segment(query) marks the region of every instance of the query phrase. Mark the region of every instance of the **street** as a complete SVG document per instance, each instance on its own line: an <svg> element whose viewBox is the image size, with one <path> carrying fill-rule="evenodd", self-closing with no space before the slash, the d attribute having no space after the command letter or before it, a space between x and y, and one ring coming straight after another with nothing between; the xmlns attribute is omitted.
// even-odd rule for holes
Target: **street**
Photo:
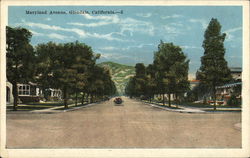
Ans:
<svg viewBox="0 0 250 158"><path fill-rule="evenodd" d="M207 113L192 114L186 113L171 112L152 107L139 101L123 97L124 103L120 106L115 106L112 100L93 105L89 107L83 108L73 111L59 113L49 114L19 113L7 113L7 148L39 148L58 147L111 148L131 148L135 147L142 148L153 148L160 147L165 148L186 147L184 148L200 147L204 148L208 147L237 148L241 147L241 131L234 126L241 121L241 112Z"/></svg>

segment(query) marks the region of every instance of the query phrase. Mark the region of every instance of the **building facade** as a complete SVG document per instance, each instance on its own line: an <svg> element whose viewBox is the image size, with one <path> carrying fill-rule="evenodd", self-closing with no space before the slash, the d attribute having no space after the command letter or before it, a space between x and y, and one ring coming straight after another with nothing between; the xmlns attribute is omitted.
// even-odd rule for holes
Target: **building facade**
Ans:
<svg viewBox="0 0 250 158"><path fill-rule="evenodd" d="M62 91L59 89L54 89L50 88L45 90L45 92L43 92L41 88L39 88L37 84L30 82L26 84L20 84L22 83L17 84L18 98L18 102L22 103L31 102L39 102L42 100L48 101L49 100L53 100L51 101L57 100L61 100L62 98ZM13 96L12 91L13 87L11 83L7 81L6 84L6 100L7 104L12 104L14 99L13 100Z"/></svg>

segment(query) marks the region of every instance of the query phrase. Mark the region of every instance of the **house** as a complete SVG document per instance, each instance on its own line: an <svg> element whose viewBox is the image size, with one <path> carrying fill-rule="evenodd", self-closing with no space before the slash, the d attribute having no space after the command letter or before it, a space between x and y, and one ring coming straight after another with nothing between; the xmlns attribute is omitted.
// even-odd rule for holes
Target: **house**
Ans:
<svg viewBox="0 0 250 158"><path fill-rule="evenodd" d="M40 87L35 83L30 82L26 84L21 83L17 84L18 96L19 101L23 103L26 102L38 102L42 100L61 100L62 92L60 89L54 89L50 88L45 90L45 92L44 93ZM11 83L7 81L6 84L6 98L7 104L13 103L13 99L12 90L13 87Z"/></svg>
<svg viewBox="0 0 250 158"><path fill-rule="evenodd" d="M234 92L235 91L235 87L239 86L240 87L242 83L241 84L242 76L242 68L240 67L231 67L229 68L233 79L234 79L234 82L232 83L228 83L224 85L216 87L216 96L217 100L219 100L223 101L224 106L225 105L231 96ZM200 100L198 101L204 100L205 97L206 99L207 100L212 100L211 95L210 93L202 94L198 93L198 95L196 99ZM195 87L199 85L199 80L191 80L190 83L190 89L193 90L194 90ZM240 99L241 97L241 95L238 95L237 98Z"/></svg>
<svg viewBox="0 0 250 158"><path fill-rule="evenodd" d="M241 81L242 77L242 68L240 67L230 67L231 74L234 80L235 79L237 81Z"/></svg>
<svg viewBox="0 0 250 158"><path fill-rule="evenodd" d="M239 94L235 93L235 88L237 88L238 86L239 90L242 85L242 82L234 82L236 83L224 84L226 85L216 87L216 96L218 100L222 100L225 102L222 104L226 105L228 101L233 94L234 94L238 95L235 97L240 100L241 98L241 94Z"/></svg>
<svg viewBox="0 0 250 158"><path fill-rule="evenodd" d="M7 104L13 103L12 87L12 84L11 83L7 81L6 84L6 100Z"/></svg>

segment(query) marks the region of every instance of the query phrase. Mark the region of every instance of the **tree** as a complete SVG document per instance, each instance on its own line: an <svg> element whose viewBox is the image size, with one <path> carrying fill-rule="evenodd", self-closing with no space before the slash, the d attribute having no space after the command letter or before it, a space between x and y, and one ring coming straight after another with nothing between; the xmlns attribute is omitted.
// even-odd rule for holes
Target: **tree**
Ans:
<svg viewBox="0 0 250 158"><path fill-rule="evenodd" d="M37 46L36 50L37 56L40 59L38 64L39 68L37 72L37 76L39 76L37 80L40 86L44 88L44 89L49 88L59 88L63 91L63 95L64 103L65 108L68 108L68 99L70 93L74 93L76 97L76 102L77 104L78 93L81 91L86 91L88 83L88 79L92 70L93 64L94 66L96 60L99 56L94 54L91 47L77 41L76 42L61 44L57 44L50 42L46 44L42 44ZM45 79L49 79L45 81Z"/></svg>
<svg viewBox="0 0 250 158"><path fill-rule="evenodd" d="M129 96L131 98L136 95L135 88L135 78L134 77L130 77L130 78L125 88L125 94Z"/></svg>
<svg viewBox="0 0 250 158"><path fill-rule="evenodd" d="M14 96L13 110L17 110L18 93L17 86L18 83L27 83L27 82L32 80L34 76L35 64L35 58L33 48L30 43L30 40L32 36L31 32L24 28L12 28L7 26L6 29L6 41L7 47L6 51L7 63L7 77L8 81L12 83L13 87L13 98Z"/></svg>
<svg viewBox="0 0 250 158"><path fill-rule="evenodd" d="M58 58L58 54L59 48L57 44L50 42L46 44L39 44L35 47L36 51L35 50L37 61L36 66L37 64L36 75L36 82L41 89L45 98L48 99L48 97L46 91L47 89L52 88L59 88L60 86L58 81L59 80L55 78L54 72L56 68L56 63Z"/></svg>
<svg viewBox="0 0 250 158"><path fill-rule="evenodd" d="M216 110L216 86L219 86L224 84L228 82L232 79L229 68L228 69L227 62L224 57L225 53L225 50L223 42L224 42L226 35L225 33L221 34L221 26L217 19L212 18L205 32L204 37L205 38L203 42L204 54L201 58L201 66L198 72L198 79L201 80L201 84L203 84L207 86L211 92L212 93L212 97L214 101L214 110Z"/></svg>
<svg viewBox="0 0 250 158"><path fill-rule="evenodd" d="M107 96L108 95L114 95L116 92L116 88L114 83L111 79L111 75L109 69L107 69L103 67L97 66L99 65L94 65L92 68L91 74L89 79L88 92L91 96L91 102L93 102L95 98L99 98L104 99L103 97Z"/></svg>
<svg viewBox="0 0 250 158"><path fill-rule="evenodd" d="M135 69L136 73L134 77L135 77L135 91L137 96L145 95L146 93L146 68L143 63L137 63L135 67Z"/></svg>
<svg viewBox="0 0 250 158"><path fill-rule="evenodd" d="M168 95L168 105L171 106L171 94L178 94L183 93L188 90L189 84L188 80L188 76L189 60L187 60L185 55L182 51L182 49L178 46L176 46L172 43L163 43L162 40L158 47L158 51L154 53L154 64L156 68L156 81L158 89L158 93L162 94L163 98L163 103L165 106L165 98L164 96L166 92Z"/></svg>
<svg viewBox="0 0 250 158"><path fill-rule="evenodd" d="M146 68L146 91L148 98L149 96L149 98L150 103L156 91L157 87L155 76L155 66L153 64L149 64Z"/></svg>

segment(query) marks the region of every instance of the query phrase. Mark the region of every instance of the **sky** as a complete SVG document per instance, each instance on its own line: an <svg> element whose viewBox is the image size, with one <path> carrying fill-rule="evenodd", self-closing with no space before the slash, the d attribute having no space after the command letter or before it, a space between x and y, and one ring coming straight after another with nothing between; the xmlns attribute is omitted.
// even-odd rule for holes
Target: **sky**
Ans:
<svg viewBox="0 0 250 158"><path fill-rule="evenodd" d="M190 61L189 68L189 74L192 79L200 66L200 58L204 52L202 45L204 38L204 33L211 19L216 18L220 23L222 27L222 32L227 34L224 44L226 51L225 58L228 62L228 67L242 67L242 6L42 6L10 6L8 9L8 25L11 27L22 27L26 28L32 32L31 44L35 47L37 44L50 42L63 43L78 41L90 45L95 53L100 53L101 57L98 62L110 61L133 66L137 63L149 64L153 62L154 52L158 50L158 45L161 41L174 44L180 46ZM45 11L48 14L38 14ZM77 14L69 14L73 12ZM51 11L55 13L50 14Z"/></svg>

